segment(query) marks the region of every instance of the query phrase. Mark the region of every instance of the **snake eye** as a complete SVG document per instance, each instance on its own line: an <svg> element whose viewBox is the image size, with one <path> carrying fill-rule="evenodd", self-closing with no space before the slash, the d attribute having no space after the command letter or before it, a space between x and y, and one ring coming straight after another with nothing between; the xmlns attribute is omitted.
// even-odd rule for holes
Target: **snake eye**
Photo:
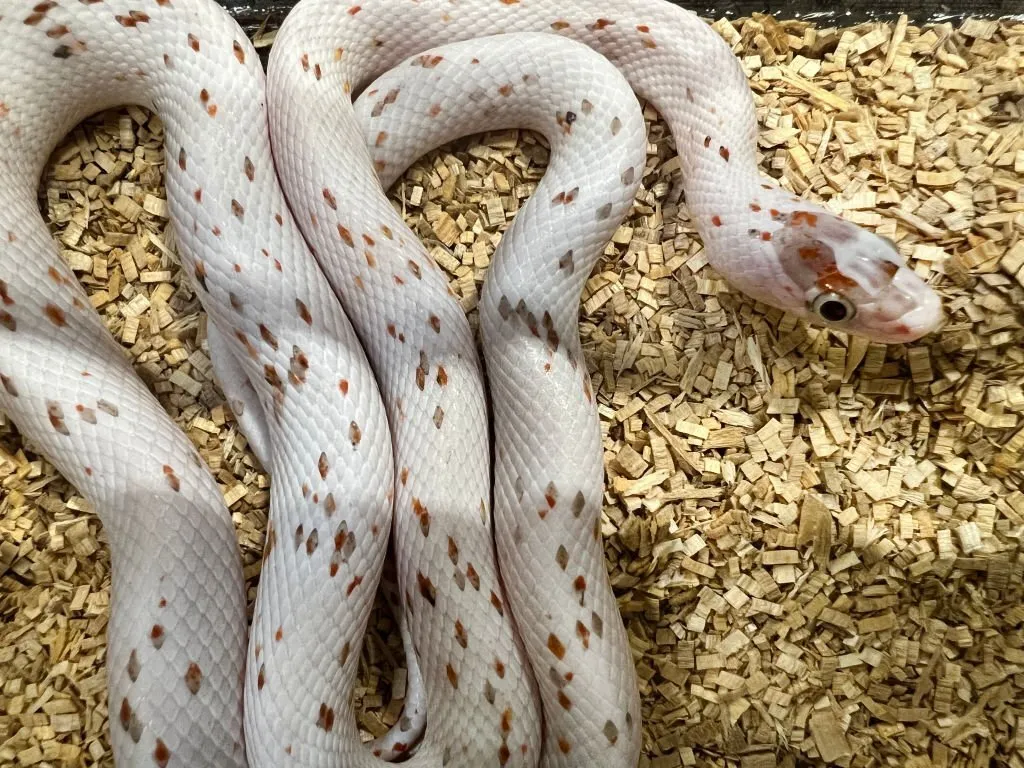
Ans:
<svg viewBox="0 0 1024 768"><path fill-rule="evenodd" d="M826 322L833 323L840 323L852 319L856 313L854 305L844 297L835 293L824 293L814 299L811 305L811 309Z"/></svg>

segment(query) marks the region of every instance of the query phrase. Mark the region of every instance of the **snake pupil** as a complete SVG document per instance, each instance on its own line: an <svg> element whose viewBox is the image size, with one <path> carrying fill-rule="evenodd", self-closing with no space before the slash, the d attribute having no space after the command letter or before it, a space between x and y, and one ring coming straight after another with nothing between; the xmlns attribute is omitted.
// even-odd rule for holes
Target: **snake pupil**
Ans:
<svg viewBox="0 0 1024 768"><path fill-rule="evenodd" d="M829 300L822 303L819 308L819 312L823 319L832 322L840 322L846 319L848 315L847 307L841 302L836 300Z"/></svg>

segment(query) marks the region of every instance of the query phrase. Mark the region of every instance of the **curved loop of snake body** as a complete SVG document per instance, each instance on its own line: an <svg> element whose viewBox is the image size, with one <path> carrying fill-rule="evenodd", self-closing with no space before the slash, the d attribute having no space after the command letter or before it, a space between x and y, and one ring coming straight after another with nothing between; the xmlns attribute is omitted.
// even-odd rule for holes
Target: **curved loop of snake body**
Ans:
<svg viewBox="0 0 1024 768"><path fill-rule="evenodd" d="M603 459L596 405L578 338L578 308L584 282L632 202L644 172L646 136L641 108L627 82L607 60L583 45L541 33L520 33L449 44L415 55L371 83L355 103L356 118L384 187L389 187L424 149L437 147L466 133L524 126L545 135L551 150L546 173L498 245L483 287L479 317L494 419L494 518L502 580L540 692L545 725L542 751L547 765L632 765L637 761L639 716L638 688L623 627L606 574L600 532ZM485 654L477 662L483 675L495 674ZM473 351L461 345L442 354L469 357ZM474 87L454 89L450 85L472 78ZM433 718L444 705L438 700L427 708ZM459 657L464 669L474 662L474 653ZM377 107L390 94L398 94L384 110ZM453 724L463 714L450 702ZM439 120L444 111L459 117Z"/></svg>
<svg viewBox="0 0 1024 768"><path fill-rule="evenodd" d="M121 765L371 765L380 760L360 746L349 702L361 643L393 520L402 608L427 703L427 730L410 764L431 766L632 765L640 745L635 677L599 547L600 442L575 326L579 291L595 252L624 213L643 169L635 104L619 101L617 75L573 49L563 54L556 36L573 38L607 57L670 124L683 164L688 207L714 265L736 288L795 315L883 341L912 341L939 321L938 300L884 241L763 181L756 172L753 102L742 71L721 37L694 16L668 3L535 0L369 0L302 0L288 16L273 49L265 83L254 48L228 14L208 0L20 0L3 7L0 104L0 407L99 511L112 546L114 585L107 651L112 738ZM243 417L272 476L270 521L255 617L246 649L244 594L230 517L202 459L137 378L57 251L35 206L35 187L50 149L88 114L127 102L151 107L165 123L168 197L181 258L210 319L214 366L228 393L250 409ZM483 378L467 319L429 255L387 201L380 184L434 141L517 119L564 143L531 203L540 225L518 216L505 236L483 291L481 321L495 410L494 538ZM436 74L436 95L387 77L354 108L351 98L400 61ZM551 42L499 36L431 52L438 45L489 34L543 32ZM615 137L596 161L569 135ZM423 131L386 123L401 101L404 115L420 114ZM566 102L552 114L530 98L543 92ZM515 94L521 113L501 112Z"/></svg>

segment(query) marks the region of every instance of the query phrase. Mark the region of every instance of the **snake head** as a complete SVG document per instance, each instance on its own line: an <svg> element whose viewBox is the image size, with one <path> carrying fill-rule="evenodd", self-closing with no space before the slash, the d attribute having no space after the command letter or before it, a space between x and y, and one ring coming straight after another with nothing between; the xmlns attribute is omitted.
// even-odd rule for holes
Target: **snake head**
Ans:
<svg viewBox="0 0 1024 768"><path fill-rule="evenodd" d="M905 343L914 341L935 330L942 320L941 302L934 290L906 265L892 242L820 208L804 205L776 214L781 225L773 234L771 242L782 269L794 286L795 311L811 322L885 343Z"/></svg>

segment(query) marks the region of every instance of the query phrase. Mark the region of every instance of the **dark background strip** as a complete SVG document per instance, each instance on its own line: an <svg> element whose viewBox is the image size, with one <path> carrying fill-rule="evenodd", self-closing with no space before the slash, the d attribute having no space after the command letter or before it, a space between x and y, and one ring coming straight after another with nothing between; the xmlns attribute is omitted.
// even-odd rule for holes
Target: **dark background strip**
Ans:
<svg viewBox="0 0 1024 768"><path fill-rule="evenodd" d="M919 0L869 0L865 2L823 3L818 0L761 1L736 0L715 5L685 2L678 3L706 18L733 18L747 16L753 13L768 13L779 19L798 19L813 20L820 26L847 26L873 20L891 20L905 13L914 25L947 21L957 24L967 17L995 18L1012 17L1024 19L1024 0L977 0L971 3L923 2ZM276 28L297 0L218 0L240 23L250 33L262 24L269 30Z"/></svg>

